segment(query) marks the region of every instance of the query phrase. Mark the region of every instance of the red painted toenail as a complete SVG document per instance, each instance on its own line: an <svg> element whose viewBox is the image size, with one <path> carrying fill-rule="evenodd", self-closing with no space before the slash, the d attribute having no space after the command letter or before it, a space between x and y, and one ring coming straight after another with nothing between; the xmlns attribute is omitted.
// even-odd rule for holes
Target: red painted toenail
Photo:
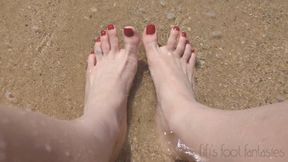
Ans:
<svg viewBox="0 0 288 162"><path fill-rule="evenodd" d="M101 31L101 36L102 36L106 35L106 31L104 30Z"/></svg>
<svg viewBox="0 0 288 162"><path fill-rule="evenodd" d="M107 27L108 30L113 30L114 29L114 25L113 24L109 24Z"/></svg>
<svg viewBox="0 0 288 162"><path fill-rule="evenodd" d="M193 48L192 51L192 53L195 53L196 50Z"/></svg>
<svg viewBox="0 0 288 162"><path fill-rule="evenodd" d="M186 32L182 32L182 36L185 37L187 37L187 33Z"/></svg>
<svg viewBox="0 0 288 162"><path fill-rule="evenodd" d="M98 36L96 39L96 42L100 42L101 40L102 39Z"/></svg>
<svg viewBox="0 0 288 162"><path fill-rule="evenodd" d="M174 26L173 29L173 30L180 31L180 28L178 26Z"/></svg>
<svg viewBox="0 0 288 162"><path fill-rule="evenodd" d="M90 54L94 54L94 49L92 49L90 53Z"/></svg>
<svg viewBox="0 0 288 162"><path fill-rule="evenodd" d="M124 35L128 37L132 37L134 34L134 33L133 29L129 28L124 28Z"/></svg>
<svg viewBox="0 0 288 162"><path fill-rule="evenodd" d="M146 26L146 34L149 35L153 35L155 33L156 29L155 25L154 24L150 24Z"/></svg>

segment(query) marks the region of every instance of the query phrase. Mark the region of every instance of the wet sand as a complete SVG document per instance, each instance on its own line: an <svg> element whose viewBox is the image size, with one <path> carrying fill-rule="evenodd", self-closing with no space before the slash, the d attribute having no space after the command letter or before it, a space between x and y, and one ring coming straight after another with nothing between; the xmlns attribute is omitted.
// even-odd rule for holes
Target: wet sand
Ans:
<svg viewBox="0 0 288 162"><path fill-rule="evenodd" d="M134 25L141 33L145 24L152 22L157 25L160 44L164 44L167 38L170 25L177 24L186 31L198 54L198 65L196 77L196 92L197 100L204 104L220 109L239 110L274 103L288 99L288 35L287 31L288 23L288 1L284 0L269 1L265 0L231 0L219 1L183 0L179 1L157 0L106 0L85 0L79 1L71 0L67 1L55 0L0 0L0 103L41 112L60 119L71 119L81 116L83 109L86 58L93 44L93 40L97 33L109 23L115 23L120 29L126 25ZM131 95L129 105L129 135L127 143L119 161L128 162L173 162L160 145L154 118L156 102L154 87L147 66L143 48L139 54L140 64Z"/></svg>

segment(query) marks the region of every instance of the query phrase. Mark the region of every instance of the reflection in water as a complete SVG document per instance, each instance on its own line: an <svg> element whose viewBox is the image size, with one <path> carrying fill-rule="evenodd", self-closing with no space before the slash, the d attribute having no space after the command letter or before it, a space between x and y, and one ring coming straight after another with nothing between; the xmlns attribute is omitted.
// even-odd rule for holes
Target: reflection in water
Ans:
<svg viewBox="0 0 288 162"><path fill-rule="evenodd" d="M168 151L172 154L173 154L172 152L174 151L176 155L182 158L182 157L186 159L186 160L198 162L205 162L206 160L202 157L196 153L188 146L181 141L181 139L177 138L173 131L164 131L163 133L164 137L166 140L166 144L168 145ZM170 149L169 148L173 148L172 150Z"/></svg>
<svg viewBox="0 0 288 162"><path fill-rule="evenodd" d="M176 148L177 152L179 152L185 155L185 157L188 157L188 159L192 159L196 161L197 162L204 162L204 159L201 158L200 155L199 155L192 151L192 149L187 146L183 143L182 142L180 139L178 139Z"/></svg>

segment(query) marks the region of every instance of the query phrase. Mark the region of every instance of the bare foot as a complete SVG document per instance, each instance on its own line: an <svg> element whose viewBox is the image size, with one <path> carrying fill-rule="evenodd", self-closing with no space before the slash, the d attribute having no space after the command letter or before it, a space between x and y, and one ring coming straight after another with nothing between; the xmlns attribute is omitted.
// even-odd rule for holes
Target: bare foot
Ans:
<svg viewBox="0 0 288 162"><path fill-rule="evenodd" d="M22 111L16 109L0 106L0 161L45 162L104 162L115 161L125 138L127 127L127 99L131 85L137 69L137 55L139 43L139 36L133 27L124 27L124 39L125 49L119 49L118 44L118 38L116 34L116 27L113 25L108 25L107 30L101 31L101 38L97 39L95 46L95 50L89 56L88 60L86 93L84 114L81 118L71 121L60 120L38 113Z"/></svg>
<svg viewBox="0 0 288 162"><path fill-rule="evenodd" d="M96 39L94 50L89 56L88 59L87 76L85 104L85 111L82 120L85 127L92 131L93 134L105 144L107 148L103 148L102 153L107 153L107 157L115 156L119 151L125 139L127 128L127 100L129 93L137 68L137 56L140 37L134 28L130 26L123 28L125 47L124 49L120 49L115 25L108 25L107 30L101 31L101 36ZM106 145L111 144L113 145Z"/></svg>
<svg viewBox="0 0 288 162"><path fill-rule="evenodd" d="M181 115L176 115L184 112L178 107L185 107L186 103L190 103L191 101L196 102L194 97L193 86L194 80L193 75L196 59L196 55L187 38L187 33L180 31L180 27L175 26L171 29L169 38L166 45L161 47L158 46L156 29L154 25L152 24L146 26L143 35L143 40L146 51L149 67L154 83L157 95L158 104L157 109L157 123L162 134L164 132L164 141L170 149L174 157L182 153L181 151L173 149L177 147L179 137L175 135L173 126L178 127L178 122L172 122ZM187 157L190 159L194 159L194 155L193 157Z"/></svg>
<svg viewBox="0 0 288 162"><path fill-rule="evenodd" d="M197 102L194 97L193 90L193 74L196 56L187 40L186 34L180 31L178 27L171 28L170 35L166 46L158 47L156 30L154 25L148 25L143 34L143 40L148 60L150 70L156 89L158 104L158 111L161 118L160 127L164 128L165 133L169 133L169 137L175 150L184 153L186 159L193 161L234 162L245 162L288 161L286 156L288 149L287 144L288 140L284 137L288 135L286 124L288 120L288 104L284 102L276 104L264 106L252 109L239 111L226 111L208 107ZM250 156L242 152L253 149L268 150L272 149L277 150L277 155L275 152L266 156L254 155Z"/></svg>
<svg viewBox="0 0 288 162"><path fill-rule="evenodd" d="M143 34L143 40L146 51L147 56L150 70L155 86L157 92L158 102L159 106L164 109L168 111L173 110L169 107L178 107L177 103L181 103L185 100L194 100L193 87L193 75L194 67L196 59L196 55L189 42L187 38L187 34L180 31L179 27L175 26L171 30L167 45L160 47L158 47L156 30L154 25L150 23L146 28Z"/></svg>

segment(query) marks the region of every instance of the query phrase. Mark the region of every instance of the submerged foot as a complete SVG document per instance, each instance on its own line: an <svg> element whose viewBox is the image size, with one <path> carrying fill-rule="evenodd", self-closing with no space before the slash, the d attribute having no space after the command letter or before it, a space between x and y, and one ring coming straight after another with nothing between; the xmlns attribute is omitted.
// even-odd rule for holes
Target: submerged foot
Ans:
<svg viewBox="0 0 288 162"><path fill-rule="evenodd" d="M82 121L86 127L88 129L105 145L103 149L103 154L107 153L107 156L114 156L118 153L120 148L124 141L127 128L127 102L128 96L137 68L137 55L139 43L139 36L133 27L128 26L123 29L125 48L120 49L117 34L116 27L113 25L108 25L106 30L101 31L101 36L97 38L93 52L88 57L87 77L86 86L85 109ZM110 147L109 144L113 144Z"/></svg>

